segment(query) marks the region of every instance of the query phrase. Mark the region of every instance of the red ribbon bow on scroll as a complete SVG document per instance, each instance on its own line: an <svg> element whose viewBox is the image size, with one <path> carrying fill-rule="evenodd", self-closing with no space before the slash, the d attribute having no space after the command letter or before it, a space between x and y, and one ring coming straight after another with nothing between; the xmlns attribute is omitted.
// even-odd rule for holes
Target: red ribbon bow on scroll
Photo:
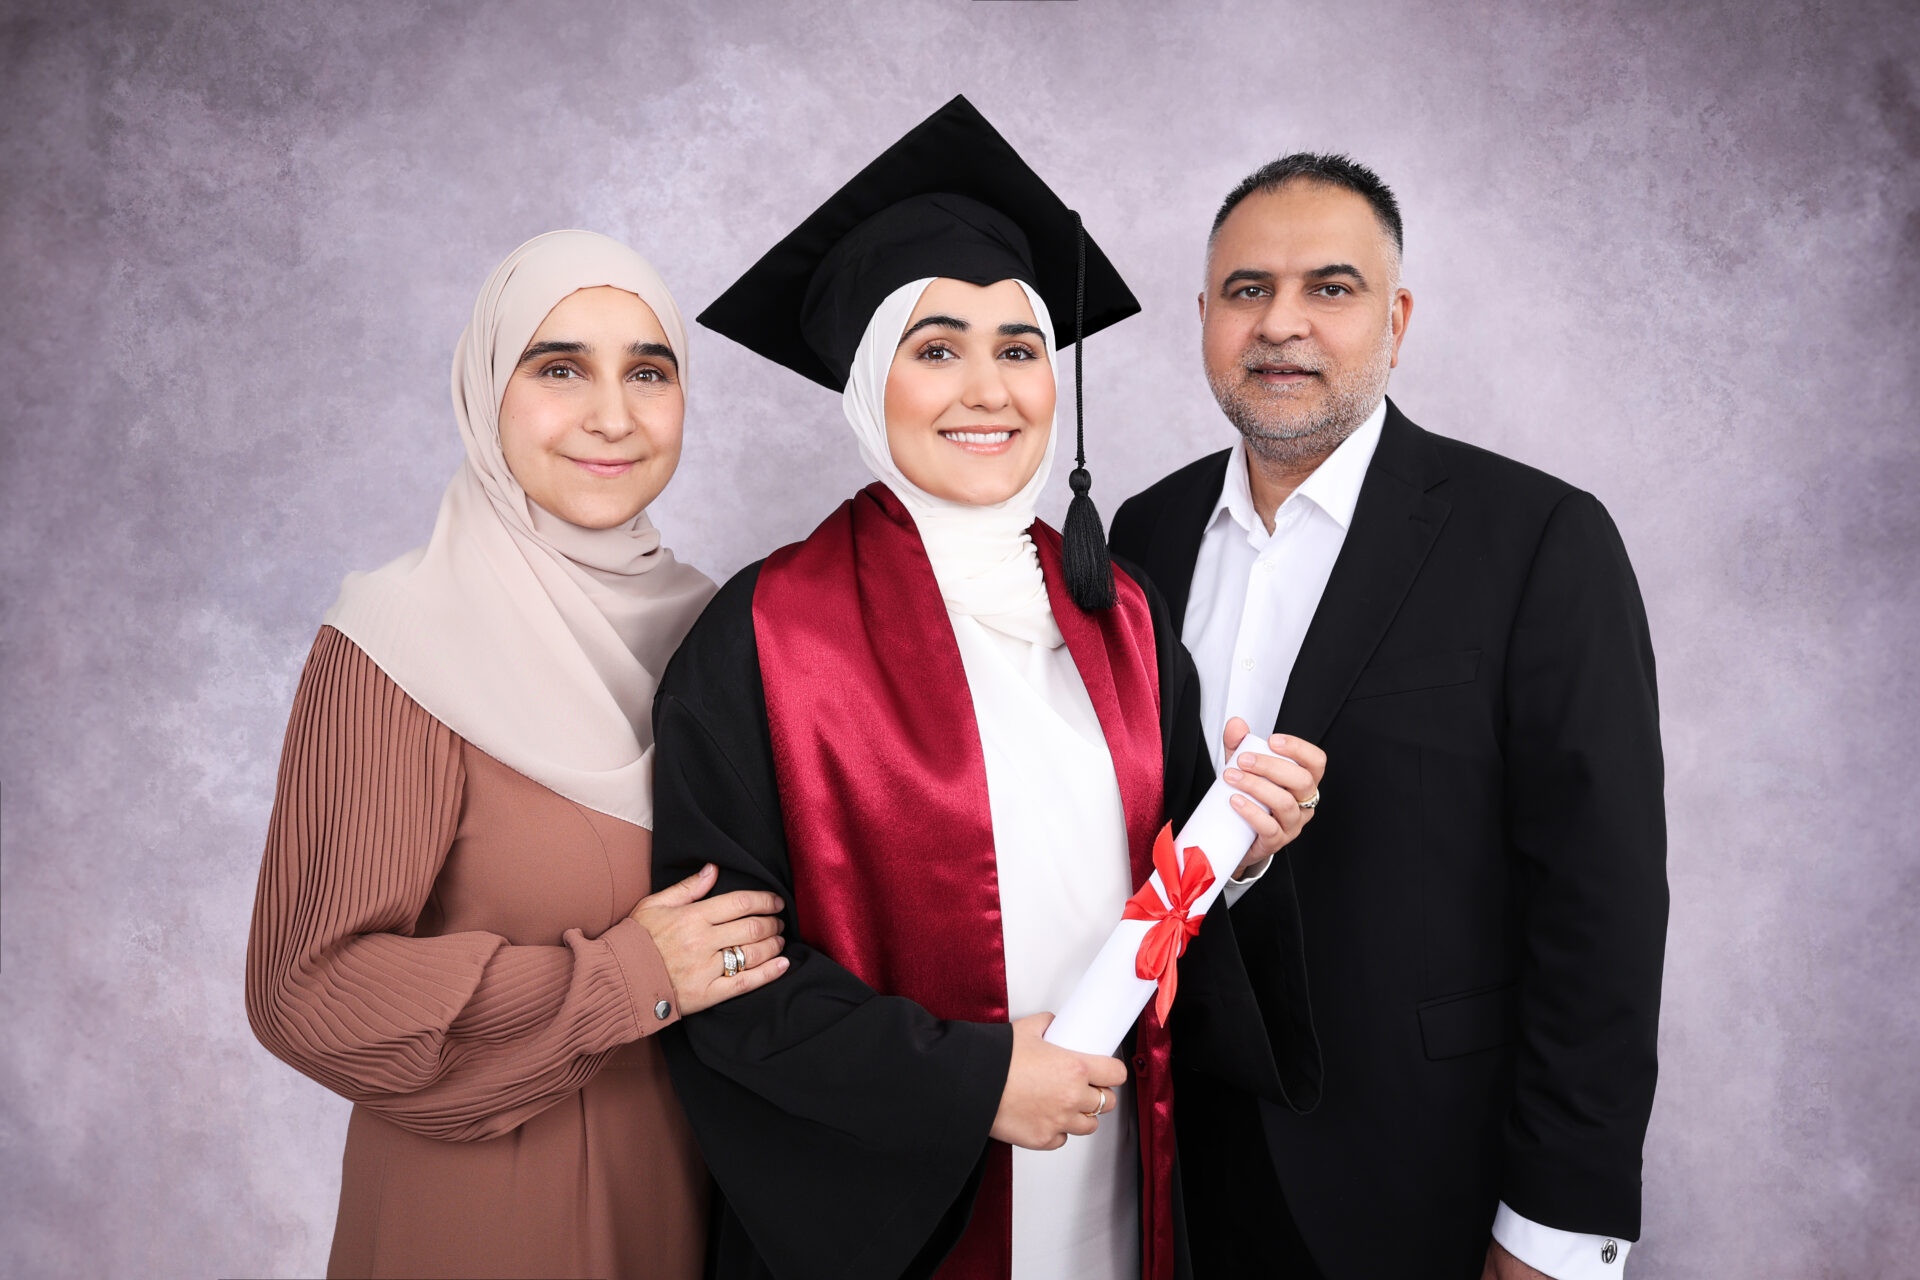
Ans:
<svg viewBox="0 0 1920 1280"><path fill-rule="evenodd" d="M1151 858L1172 905L1164 904L1150 879L1127 901L1122 919L1153 921L1139 947L1136 959L1136 975L1158 983L1155 1009L1158 1022L1164 1027L1177 989L1177 961L1191 937L1197 935L1202 921L1188 914L1216 878L1201 849L1193 846L1184 851L1184 858L1177 858L1169 822L1157 836Z"/></svg>

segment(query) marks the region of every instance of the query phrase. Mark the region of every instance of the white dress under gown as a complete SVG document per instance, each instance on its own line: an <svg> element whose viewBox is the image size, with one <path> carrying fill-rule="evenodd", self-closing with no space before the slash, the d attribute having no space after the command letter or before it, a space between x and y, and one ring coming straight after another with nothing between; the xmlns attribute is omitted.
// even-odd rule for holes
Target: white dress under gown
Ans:
<svg viewBox="0 0 1920 1280"><path fill-rule="evenodd" d="M960 613L951 615L972 697L984 753L999 880L1010 1016L1057 1011L1104 943L1133 888L1122 800L1107 744L1087 691L1066 646L1017 638ZM1074 1137L1053 1152L1012 1149L1012 1280L1137 1280L1140 1274L1138 1137L1132 1087L1126 1086L1091 1136Z"/></svg>

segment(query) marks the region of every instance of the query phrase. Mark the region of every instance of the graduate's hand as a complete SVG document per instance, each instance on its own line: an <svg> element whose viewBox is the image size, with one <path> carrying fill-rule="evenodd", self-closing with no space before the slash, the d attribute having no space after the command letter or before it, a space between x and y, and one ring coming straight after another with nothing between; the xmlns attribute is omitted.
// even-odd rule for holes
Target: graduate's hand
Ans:
<svg viewBox="0 0 1920 1280"><path fill-rule="evenodd" d="M1117 1059L1077 1053L1046 1042L1042 1038L1054 1016L1043 1012L1013 1021L1014 1046L1006 1085L989 1135L994 1139L1030 1149L1051 1150L1064 1145L1070 1135L1091 1135L1099 1126L1093 1112L1111 1113L1118 1095L1112 1091L1127 1081L1126 1066Z"/></svg>
<svg viewBox="0 0 1920 1280"><path fill-rule="evenodd" d="M1263 868L1266 861L1297 836L1317 810L1299 808L1317 794L1326 768L1326 755L1320 748L1297 737L1275 734L1269 740L1269 749L1286 759L1249 752L1234 760L1221 776L1229 785L1244 793L1230 798L1235 811L1254 829L1256 841L1233 875L1237 880ZM1229 751L1250 732L1245 721L1235 716L1227 722L1223 744Z"/></svg>
<svg viewBox="0 0 1920 1280"><path fill-rule="evenodd" d="M773 893L742 890L704 899L717 880L717 867L709 863L694 875L640 901L631 914L648 932L665 963L681 1016L686 1016L767 984L785 972L790 962L779 954L784 947L781 899ZM740 947L745 964L736 976L726 977L723 952L728 947Z"/></svg>

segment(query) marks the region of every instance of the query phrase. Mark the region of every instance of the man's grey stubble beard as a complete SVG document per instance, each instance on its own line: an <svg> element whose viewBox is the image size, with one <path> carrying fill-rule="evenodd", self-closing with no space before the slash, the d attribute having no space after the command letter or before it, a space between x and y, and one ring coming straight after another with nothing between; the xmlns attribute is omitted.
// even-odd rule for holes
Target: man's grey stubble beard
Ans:
<svg viewBox="0 0 1920 1280"><path fill-rule="evenodd" d="M1251 386L1246 363L1260 359L1263 353L1253 350L1243 353L1242 362L1223 377L1209 376L1210 386L1223 412L1241 434L1250 453L1271 464L1296 468L1326 458L1368 418L1384 393L1392 366L1393 336L1390 322L1369 361L1327 386L1327 396L1317 412L1288 412L1288 408L1265 398L1257 386ZM1286 360L1288 356L1275 354L1274 360Z"/></svg>

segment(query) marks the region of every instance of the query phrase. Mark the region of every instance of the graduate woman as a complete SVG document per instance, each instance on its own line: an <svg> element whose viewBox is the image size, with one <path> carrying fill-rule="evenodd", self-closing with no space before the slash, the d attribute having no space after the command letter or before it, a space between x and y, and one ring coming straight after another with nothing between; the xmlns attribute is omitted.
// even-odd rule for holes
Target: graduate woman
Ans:
<svg viewBox="0 0 1920 1280"><path fill-rule="evenodd" d="M708 1179L668 1083L654 1034L686 1015L779 977L778 899L765 891L710 895L712 868L650 896L651 704L656 676L712 592L711 582L667 551L644 511L674 472L680 453L687 348L679 310L656 272L631 250L599 235L567 230L519 247L487 280L453 359L453 403L467 458L446 491L429 543L377 571L349 577L318 636L296 694L259 886L247 961L247 1013L262 1043L297 1069L352 1100L330 1276L601 1276L692 1280L702 1272Z"/></svg>
<svg viewBox="0 0 1920 1280"><path fill-rule="evenodd" d="M805 541L779 550L723 587L670 666L656 701L656 883L717 860L721 887L776 893L789 902L790 973L768 989L687 1022L665 1044L674 1082L717 1181L714 1271L720 1277L1169 1278L1179 1270L1167 1034L1148 1014L1123 1060L1069 1053L1040 1037L1145 876L1154 834L1213 780L1197 725L1197 682L1161 608L1130 574L1112 570L1090 505L1069 514L1067 542L1033 517L1056 447L1053 315L1073 312L1083 248L1086 333L1138 310L1129 292L1068 211L965 100L956 98L849 183L707 311L701 321L838 392L875 483L836 511ZM1263 864L1307 819L1282 786L1315 787L1319 753L1300 750L1316 770L1284 764L1246 786L1280 814L1245 808L1260 837L1244 869Z"/></svg>

